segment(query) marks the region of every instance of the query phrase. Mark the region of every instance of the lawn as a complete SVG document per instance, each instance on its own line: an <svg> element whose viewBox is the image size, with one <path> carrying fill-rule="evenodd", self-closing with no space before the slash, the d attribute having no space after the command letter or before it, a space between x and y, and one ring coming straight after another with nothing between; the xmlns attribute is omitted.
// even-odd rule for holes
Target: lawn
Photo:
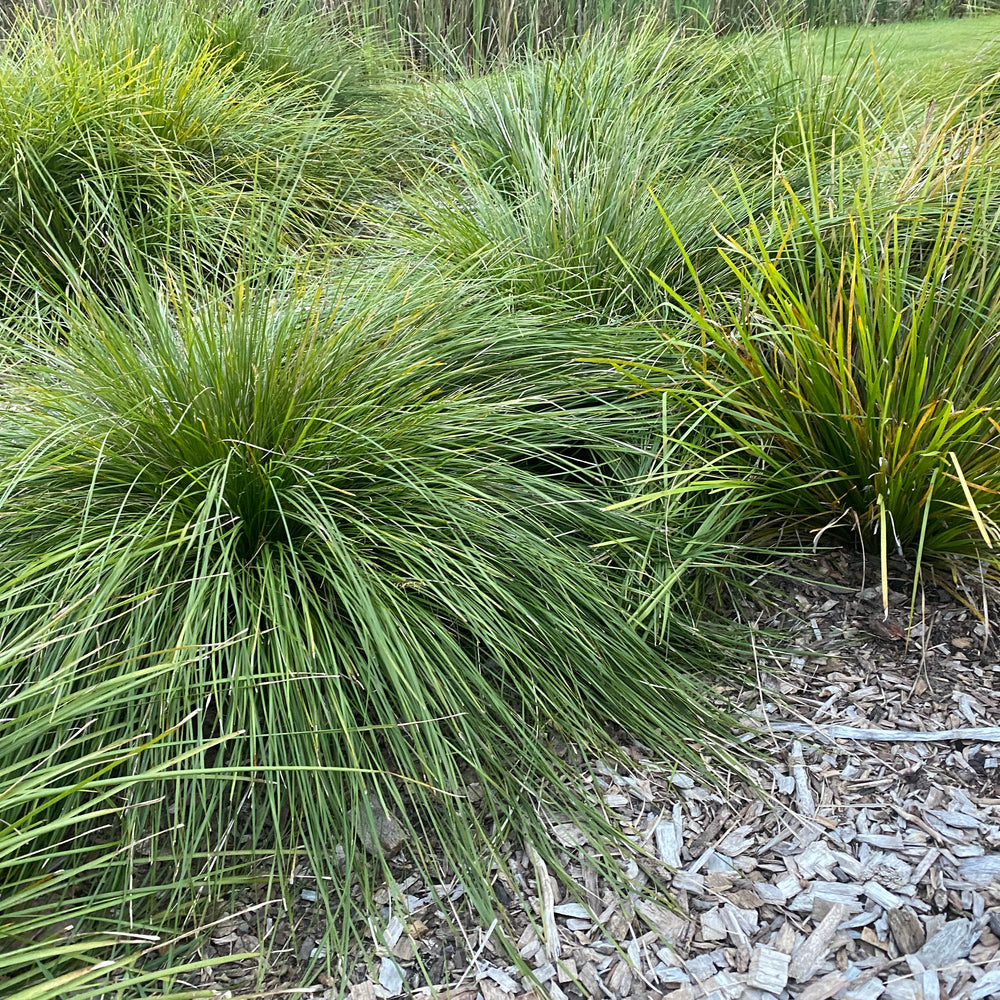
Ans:
<svg viewBox="0 0 1000 1000"><path fill-rule="evenodd" d="M883 572L895 552L913 566L913 588L931 567L997 574L1000 539L1000 208L996 17L871 28L716 35L652 23L524 48L442 60L354 23L348 33L308 5L129 1L72 7L15 21L0 56L0 255L3 302L0 404L0 987L5 999L193 997L182 976L205 966L195 948L237 889L288 900L301 877L312 879L331 932L302 976L346 977L341 957L364 937L376 894L393 890L392 851L381 846L387 815L403 831L407 863L430 886L459 878L479 919L504 925L490 884L505 841L523 842L573 893L572 866L591 866L626 894L620 851L646 859L593 796L593 769L633 748L666 767L741 767L741 729L712 692L720 671L738 680L762 640L729 609L775 552L834 545L863 550ZM566 846L551 831L571 819L582 842Z"/></svg>
<svg viewBox="0 0 1000 1000"><path fill-rule="evenodd" d="M827 47L839 48L857 43L872 51L877 61L886 67L888 85L900 88L915 97L947 101L1000 71L1000 18L994 16L857 27L843 26L833 29L818 29L810 33L810 45L815 52Z"/></svg>

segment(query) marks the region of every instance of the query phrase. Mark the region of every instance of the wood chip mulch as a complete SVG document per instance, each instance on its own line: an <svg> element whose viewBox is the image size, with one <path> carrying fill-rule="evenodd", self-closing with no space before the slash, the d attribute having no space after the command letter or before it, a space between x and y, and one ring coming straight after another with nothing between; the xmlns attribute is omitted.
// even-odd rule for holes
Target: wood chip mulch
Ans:
<svg viewBox="0 0 1000 1000"><path fill-rule="evenodd" d="M560 885L529 846L514 850L509 863L528 905L509 900L518 953L535 976L532 981L504 957L496 926L480 926L467 915L456 929L463 891L459 883L435 887L456 908L448 914L412 876L373 921L369 953L359 956L347 994L320 978L313 986L294 988L296 963L308 960L320 935L302 931L314 917L307 888L295 913L268 917L266 948L241 917L220 925L206 956L259 948L266 953L268 991L256 994L245 963L209 970L215 995L370 1000L407 996L444 1000L579 1000L583 998L694 1000L989 1000L1000 997L1000 650L993 619L1000 603L983 585L929 584L918 592L913 615L901 572L889 593L889 612L870 566L866 580L853 556L834 552L792 569L810 582L786 580L782 605L755 614L760 628L781 630L811 655L762 654L755 666L759 686L737 695L742 709L763 734L750 740L764 755L753 769L758 788L734 774L721 789L695 777L644 766L595 768L595 789L629 835L660 862L645 870L623 857L635 890L623 901L591 872L576 868L577 886ZM555 833L572 838L572 824Z"/></svg>

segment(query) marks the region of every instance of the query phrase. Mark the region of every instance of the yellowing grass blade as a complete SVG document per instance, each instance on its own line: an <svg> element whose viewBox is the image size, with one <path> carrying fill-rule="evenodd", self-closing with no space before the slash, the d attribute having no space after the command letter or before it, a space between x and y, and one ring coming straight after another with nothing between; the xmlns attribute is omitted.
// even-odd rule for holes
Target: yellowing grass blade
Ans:
<svg viewBox="0 0 1000 1000"><path fill-rule="evenodd" d="M954 466L970 511L981 534L988 548L992 550L993 546L982 517L974 500L955 453L949 451L949 456Z"/></svg>

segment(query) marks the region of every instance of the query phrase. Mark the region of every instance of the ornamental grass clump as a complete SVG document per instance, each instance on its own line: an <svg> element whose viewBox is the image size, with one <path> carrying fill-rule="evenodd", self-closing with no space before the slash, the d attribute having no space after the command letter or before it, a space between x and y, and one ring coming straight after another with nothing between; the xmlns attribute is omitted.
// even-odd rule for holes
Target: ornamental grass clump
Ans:
<svg viewBox="0 0 1000 1000"><path fill-rule="evenodd" d="M622 320L658 314L663 297L655 277L678 289L693 289L678 239L704 282L719 283L729 276L715 253L716 231L736 232L771 209L776 171L799 191L808 186L811 174L865 145L868 156L901 121L875 61L857 44L818 50L774 33L762 39L721 40L644 28L621 38L612 33L585 38L563 52L538 56L507 72L435 88L428 108L429 131L440 147L452 149L404 198L415 220L408 231L396 221L405 245L496 276L501 285L540 301L553 296L606 317Z"/></svg>
<svg viewBox="0 0 1000 1000"><path fill-rule="evenodd" d="M711 246L713 224L725 227L731 221L712 189L732 190L725 137L739 118L720 82L726 77L727 50L710 39L684 38L643 28L625 39L614 35L587 38L565 53L533 57L526 65L483 79L473 79L435 89L428 112L431 135L448 154L405 195L413 221L408 229L395 219L403 244L494 277L501 286L539 301L555 297L606 317L631 317L659 304L660 292L648 272L685 276L682 259L661 214L658 200L691 248L701 239Z"/></svg>
<svg viewBox="0 0 1000 1000"><path fill-rule="evenodd" d="M311 87L315 100L331 99L331 110L363 109L371 114L381 101L378 86L396 65L388 48L375 42L371 35L359 29L348 35L334 31L330 20L318 13L315 6L294 0L209 0L196 6L179 0L152 3L147 0L125 0L113 8L96 6L87 9L89 41L114 39L121 48L147 52L157 47L180 51L194 59L206 44L218 55L221 71L237 80L283 83L302 91Z"/></svg>
<svg viewBox="0 0 1000 1000"><path fill-rule="evenodd" d="M674 296L689 325L665 334L688 358L686 376L661 382L677 405L699 410L717 429L715 449L730 456L742 454L745 477L758 492L761 512L777 512L818 539L848 534L880 555L884 580L887 555L898 552L919 564L926 557L972 556L992 562L1000 536L1000 411L1000 276L995 265L1000 245L1000 199L994 175L998 150L994 129L984 120L958 123L906 145L880 165L874 162L863 184L841 188L840 199L787 197L771 219L721 243L721 253L740 287L733 293L701 284L695 296ZM885 201L894 188L895 205Z"/></svg>
<svg viewBox="0 0 1000 1000"><path fill-rule="evenodd" d="M808 32L791 30L771 33L738 47L720 76L719 86L741 113L735 117L726 138L733 157L750 168L772 171L804 192L808 176L842 162L849 152L869 157L885 142L895 140L907 125L907 107L894 76L891 56L883 63L865 43L864 34L832 30ZM926 108L917 102L918 113L922 115Z"/></svg>
<svg viewBox="0 0 1000 1000"><path fill-rule="evenodd" d="M351 107L357 97L340 94L341 83L356 89L341 49L331 44L331 59L307 76L289 62L280 70L281 52L236 44L225 24L197 18L182 5L144 0L109 9L101 3L62 10L49 19L21 20L0 49L0 249L6 294L13 299L29 294L35 283L60 291L81 276L96 288L117 280L116 248L124 241L136 247L147 264L214 262L231 258L266 230L288 245L343 244L354 233L355 202L380 183L381 143L371 141L379 127ZM203 25L199 34L187 30L189 22Z"/></svg>
<svg viewBox="0 0 1000 1000"><path fill-rule="evenodd" d="M239 729L244 734L192 762L226 770L226 782L172 777L142 794L164 801L128 812L135 838L171 819L173 839L151 846L157 866L211 853L225 869L236 862L281 886L304 858L330 916L329 962L334 962L365 918L352 899L369 901L389 862L365 855L384 809L396 814L407 834L404 850L420 871L460 877L480 914L491 912L489 847L508 836L527 838L561 870L547 826L570 817L594 842L613 879L617 870L601 845L618 837L581 776L592 756L616 752L616 740L636 741L649 755L703 767L701 739L725 754L733 729L699 692L694 673L720 654L682 615L672 622L669 647L642 638L629 622L613 551L624 544L655 544L641 523L601 509L584 488L550 469L568 436L611 448L616 412L627 403L607 370L573 361L598 334L553 317L516 317L455 276L381 271L361 277L238 283L229 296L183 285L141 285L113 312L87 300L64 307L62 346L31 348L13 373L0 440L0 535L6 580L0 587L0 637L15 644L43 617L61 615L57 628L9 670L44 679L65 663L111 660L126 678L163 649L196 651L148 683L146 701L107 706L96 715L103 738L172 728L180 748ZM154 744L142 754L143 766L155 765L161 752Z"/></svg>

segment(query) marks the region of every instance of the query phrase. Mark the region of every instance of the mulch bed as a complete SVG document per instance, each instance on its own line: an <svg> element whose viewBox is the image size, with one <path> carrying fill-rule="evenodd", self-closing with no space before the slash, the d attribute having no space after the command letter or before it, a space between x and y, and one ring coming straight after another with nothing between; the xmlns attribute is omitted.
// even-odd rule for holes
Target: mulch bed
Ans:
<svg viewBox="0 0 1000 1000"><path fill-rule="evenodd" d="M639 762L629 769L596 765L594 787L629 837L657 860L641 867L625 855L621 862L635 889L623 900L588 869L570 868L577 885L560 885L528 846L513 845L509 861L522 895L498 877L497 898L506 903L511 935L534 981L506 959L496 925L482 926L464 910L461 884L426 887L401 864L396 899L385 892L368 948L356 956L347 996L353 1000L410 996L456 1000L623 998L681 1000L987 1000L1000 995L1000 663L993 619L997 595L967 576L927 583L918 593L913 613L905 572L890 580L888 615L874 568L863 572L855 555L823 553L807 564L787 567L779 606L742 609L762 631L779 631L810 654L779 655L763 642L755 668L757 687L730 694L760 733L749 740L763 754L749 777L723 774L722 786ZM216 926L204 955L259 951L262 962L241 962L205 971L217 996L310 997L335 1000L341 990L321 977L302 988L300 971L323 935L307 878L291 913L273 908L234 916ZM255 994L255 977L262 967L268 990ZM555 834L573 838L572 823Z"/></svg>

